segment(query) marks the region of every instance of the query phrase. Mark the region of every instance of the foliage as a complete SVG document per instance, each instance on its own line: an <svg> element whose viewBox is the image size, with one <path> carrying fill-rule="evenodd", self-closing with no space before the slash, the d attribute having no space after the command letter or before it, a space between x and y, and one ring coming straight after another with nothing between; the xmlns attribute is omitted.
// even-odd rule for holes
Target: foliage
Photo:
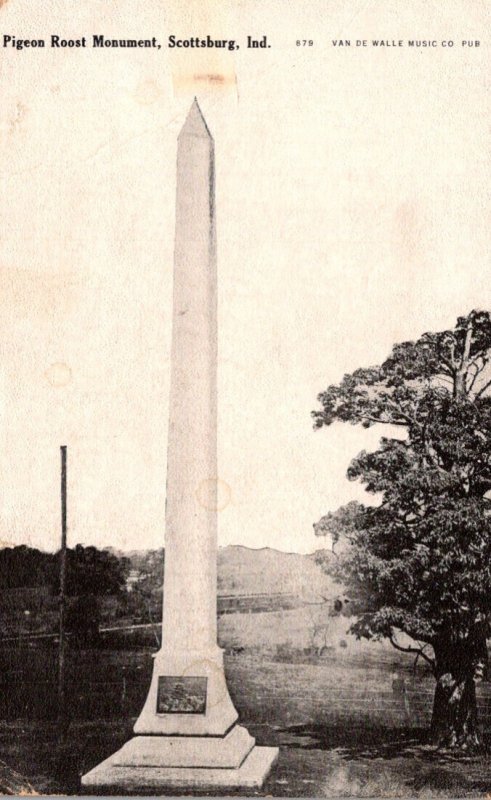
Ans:
<svg viewBox="0 0 491 800"><path fill-rule="evenodd" d="M11 548L0 549L0 589L4 590L13 588L42 586L50 583L52 578L53 555L23 545Z"/></svg>
<svg viewBox="0 0 491 800"><path fill-rule="evenodd" d="M94 547L85 547L77 544L73 550L68 550L67 557L67 594L76 596L83 595L94 595L99 596L120 594L123 590L125 585L125 560L118 557L106 550L100 550Z"/></svg>
<svg viewBox="0 0 491 800"><path fill-rule="evenodd" d="M66 613L66 631L71 634L71 643L77 646L93 646L99 642L99 629L101 620L100 601L95 595L87 593L70 599L68 605Z"/></svg>
<svg viewBox="0 0 491 800"><path fill-rule="evenodd" d="M352 632L364 638L387 637L396 648L407 650L428 661L438 681L439 691L457 708L463 696L473 692L484 667L491 614L491 525L489 492L491 488L491 371L488 366L491 350L491 320L488 312L474 311L458 319L455 329L423 334L417 341L398 344L381 366L357 370L319 395L321 410L313 412L316 427L328 426L338 420L368 427L379 423L403 428L404 439L383 437L376 453L361 452L350 464L347 478L360 481L380 502L374 506L352 503L322 518L315 528L319 534L330 533L334 542L344 538L348 544L329 569L350 588L358 615ZM453 720L453 742L476 737L474 721L467 717L465 723ZM414 641L409 645L400 645L401 631Z"/></svg>
<svg viewBox="0 0 491 800"><path fill-rule="evenodd" d="M88 595L94 594L98 596L119 594L124 589L127 561L119 558L108 551L76 544L75 548L67 550L67 594L71 596ZM55 594L59 589L59 577L60 555L41 551L22 545L17 547L0 550L0 588L4 590L37 586L50 586Z"/></svg>
<svg viewBox="0 0 491 800"><path fill-rule="evenodd" d="M127 612L133 618L135 622L144 623L160 622L162 617L162 598L165 554L163 549L147 551L134 555L131 560L131 565L137 574L137 579L124 599Z"/></svg>

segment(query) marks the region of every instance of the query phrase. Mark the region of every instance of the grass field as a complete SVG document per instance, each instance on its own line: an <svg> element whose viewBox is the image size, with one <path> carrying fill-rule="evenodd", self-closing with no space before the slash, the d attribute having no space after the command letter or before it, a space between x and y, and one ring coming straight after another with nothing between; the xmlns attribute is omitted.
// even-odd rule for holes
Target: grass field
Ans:
<svg viewBox="0 0 491 800"><path fill-rule="evenodd" d="M485 794L491 790L491 763L488 757L463 759L437 752L426 743L425 732L431 712L432 680L421 667L414 671L410 660L386 647L353 642L346 635L347 620L331 625L331 640L322 658L305 649L310 637L301 608L282 612L224 616L220 623L221 644L227 647L226 670L230 692L242 720L260 744L280 745L280 758L262 793L276 796L449 797ZM109 640L104 649L70 652L67 692L70 723L61 744L56 719L55 668L56 650L40 646L0 651L1 682L0 701L0 788L7 794L15 788L30 792L74 794L80 791L79 776L117 749L132 734L132 725L141 708L149 684L153 648L111 649ZM488 712L491 702L488 687L480 689L480 706L485 727L491 728ZM404 695L394 688L394 670L403 677L406 689Z"/></svg>

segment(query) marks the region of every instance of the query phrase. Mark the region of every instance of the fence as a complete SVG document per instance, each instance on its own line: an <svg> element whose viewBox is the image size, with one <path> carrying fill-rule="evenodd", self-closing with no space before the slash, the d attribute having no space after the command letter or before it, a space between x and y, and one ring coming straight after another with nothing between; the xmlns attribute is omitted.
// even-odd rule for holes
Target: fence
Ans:
<svg viewBox="0 0 491 800"><path fill-rule="evenodd" d="M394 681L387 669L346 658L326 663L285 663L246 653L226 657L227 682L235 705L245 723L283 727L304 724L350 728L420 728L429 726L433 696L433 680L429 677L407 675ZM66 706L68 718L83 720L106 719L128 719L139 714L147 694L152 670L151 649L144 652L104 651L71 651L67 663ZM9 720L18 719L39 720L54 719L57 714L56 650L38 646L7 651L0 649L0 719ZM485 683L478 690L480 718L485 727L491 727L491 690Z"/></svg>

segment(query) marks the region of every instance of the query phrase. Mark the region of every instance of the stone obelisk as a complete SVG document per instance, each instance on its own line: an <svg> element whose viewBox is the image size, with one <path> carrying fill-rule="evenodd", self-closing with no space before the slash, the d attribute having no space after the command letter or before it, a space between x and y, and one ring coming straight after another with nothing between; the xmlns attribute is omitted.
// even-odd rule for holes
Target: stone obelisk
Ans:
<svg viewBox="0 0 491 800"><path fill-rule="evenodd" d="M217 304L214 142L195 99L178 139L173 311L169 421L162 647L155 657L152 681L144 707L134 727L135 737L81 779L85 789L136 789L151 792L163 787L200 789L260 787L277 756L277 748L258 747L245 728L237 724L237 715L228 692L223 667L223 654L217 643Z"/></svg>

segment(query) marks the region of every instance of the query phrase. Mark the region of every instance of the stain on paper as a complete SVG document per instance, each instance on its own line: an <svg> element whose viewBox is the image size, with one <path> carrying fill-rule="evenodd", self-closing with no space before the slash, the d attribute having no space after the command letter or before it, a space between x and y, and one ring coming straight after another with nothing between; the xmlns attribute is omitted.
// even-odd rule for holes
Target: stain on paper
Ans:
<svg viewBox="0 0 491 800"><path fill-rule="evenodd" d="M49 384L54 387L62 387L67 385L72 380L72 372L70 367L63 362L57 362L49 365L44 374Z"/></svg>
<svg viewBox="0 0 491 800"><path fill-rule="evenodd" d="M418 258L421 248L421 226L417 206L413 201L407 200L399 205L395 213L394 226L394 244L398 257L404 260L406 263L413 262Z"/></svg>
<svg viewBox="0 0 491 800"><path fill-rule="evenodd" d="M174 74L173 79L173 85L176 92L184 91L189 92L200 89L207 88L228 89L236 87L236 76L235 72L227 73L221 71L219 72L195 72L188 74Z"/></svg>
<svg viewBox="0 0 491 800"><path fill-rule="evenodd" d="M25 116L27 111L27 107L21 102L17 102L14 115L12 117L9 123L9 130L12 135L22 122Z"/></svg>
<svg viewBox="0 0 491 800"><path fill-rule="evenodd" d="M223 666L210 659L202 658L203 659L193 660L189 665L182 673L182 677L189 675L200 675L209 677L213 688L212 692L208 693L206 705L208 711L222 703L228 696L228 692L223 673Z"/></svg>
<svg viewBox="0 0 491 800"><path fill-rule="evenodd" d="M141 105L150 105L157 101L162 95L162 89L156 81L150 80L142 80L138 85L134 96L136 101Z"/></svg>
<svg viewBox="0 0 491 800"><path fill-rule="evenodd" d="M222 511L230 504L232 496L231 488L226 482L218 478L210 478L202 481L197 488L196 492L197 500L201 506L208 510L215 511Z"/></svg>

